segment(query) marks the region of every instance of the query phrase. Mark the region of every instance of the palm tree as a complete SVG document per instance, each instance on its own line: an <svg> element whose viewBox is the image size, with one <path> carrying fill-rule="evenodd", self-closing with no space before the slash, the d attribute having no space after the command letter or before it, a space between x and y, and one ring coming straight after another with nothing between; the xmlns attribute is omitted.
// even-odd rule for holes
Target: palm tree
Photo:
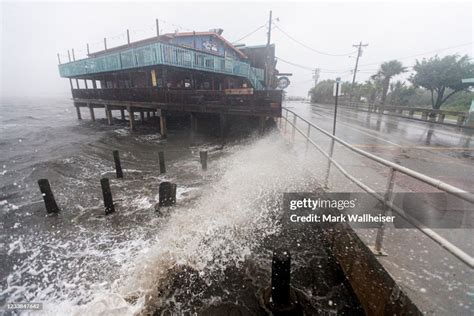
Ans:
<svg viewBox="0 0 474 316"><path fill-rule="evenodd" d="M385 62L381 64L380 68L377 73L372 77L377 78L381 78L382 88L381 104L384 105L386 98L390 85L390 81L393 77L406 71L406 67L403 67L402 63L396 60Z"/></svg>

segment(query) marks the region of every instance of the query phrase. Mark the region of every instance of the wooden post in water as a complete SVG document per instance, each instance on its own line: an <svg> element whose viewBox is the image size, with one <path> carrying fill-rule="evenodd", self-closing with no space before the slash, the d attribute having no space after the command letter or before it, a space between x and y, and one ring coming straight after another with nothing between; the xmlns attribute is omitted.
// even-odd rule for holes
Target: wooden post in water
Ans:
<svg viewBox="0 0 474 316"><path fill-rule="evenodd" d="M93 106L90 104L88 104L88 105L90 112L91 120L94 121L95 121L95 117L94 110Z"/></svg>
<svg viewBox="0 0 474 316"><path fill-rule="evenodd" d="M169 182L162 182L159 187L159 206L161 207L165 207L174 205L176 202L176 193L177 185Z"/></svg>
<svg viewBox="0 0 474 316"><path fill-rule="evenodd" d="M53 194L48 180L46 179L39 179L38 182L39 187L42 194L46 209L47 213L58 213L61 211L60 210L56 202Z"/></svg>
<svg viewBox="0 0 474 316"><path fill-rule="evenodd" d="M122 120L125 120L125 113L124 109L120 109L121 117Z"/></svg>
<svg viewBox="0 0 474 316"><path fill-rule="evenodd" d="M208 152L206 151L200 151L200 160L202 168L202 170L206 171L207 169L207 162Z"/></svg>
<svg viewBox="0 0 474 316"><path fill-rule="evenodd" d="M115 210L111 192L110 187L109 179L107 178L102 178L100 181L103 195L105 210L105 214L108 215L115 212Z"/></svg>
<svg viewBox="0 0 474 316"><path fill-rule="evenodd" d="M118 150L114 150L113 153L114 160L115 164L116 174L117 178L123 178L123 173L122 171L120 159Z"/></svg>
<svg viewBox="0 0 474 316"><path fill-rule="evenodd" d="M291 258L291 254L286 250L281 249L274 251L272 263L271 292L271 296L273 304L280 306L287 305L290 303L290 286Z"/></svg>
<svg viewBox="0 0 474 316"><path fill-rule="evenodd" d="M159 160L160 174L162 174L166 173L166 169L165 162L164 152L162 151L161 151L157 154L159 154Z"/></svg>

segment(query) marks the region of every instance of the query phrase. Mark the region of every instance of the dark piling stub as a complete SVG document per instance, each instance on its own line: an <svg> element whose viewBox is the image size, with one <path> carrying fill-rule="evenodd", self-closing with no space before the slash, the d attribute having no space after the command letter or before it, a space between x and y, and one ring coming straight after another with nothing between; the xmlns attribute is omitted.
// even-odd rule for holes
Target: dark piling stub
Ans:
<svg viewBox="0 0 474 316"><path fill-rule="evenodd" d="M122 171L120 159L118 150L114 150L113 153L114 160L115 162L116 174L117 178L123 178L123 171Z"/></svg>
<svg viewBox="0 0 474 316"><path fill-rule="evenodd" d="M208 152L206 151L200 151L200 158L202 169L203 170L207 170L207 162Z"/></svg>
<svg viewBox="0 0 474 316"><path fill-rule="evenodd" d="M159 187L159 206L162 207L166 207L174 205L176 202L176 193L177 185L170 182L162 182Z"/></svg>
<svg viewBox="0 0 474 316"><path fill-rule="evenodd" d="M271 296L273 304L282 306L290 304L290 285L291 259L291 255L288 250L282 249L274 251L273 255L272 266L271 289Z"/></svg>
<svg viewBox="0 0 474 316"><path fill-rule="evenodd" d="M39 179L38 182L39 187L42 194L46 209L47 213L58 213L61 211L60 210L56 202L53 194L48 180L46 179Z"/></svg>
<svg viewBox="0 0 474 316"><path fill-rule="evenodd" d="M164 152L162 151L161 151L157 154L159 154L159 160L160 174L166 173L166 169L165 162Z"/></svg>
<svg viewBox="0 0 474 316"><path fill-rule="evenodd" d="M109 180L108 178L102 178L100 181L103 195L105 210L105 214L107 215L115 212L114 204L113 201L110 187Z"/></svg>

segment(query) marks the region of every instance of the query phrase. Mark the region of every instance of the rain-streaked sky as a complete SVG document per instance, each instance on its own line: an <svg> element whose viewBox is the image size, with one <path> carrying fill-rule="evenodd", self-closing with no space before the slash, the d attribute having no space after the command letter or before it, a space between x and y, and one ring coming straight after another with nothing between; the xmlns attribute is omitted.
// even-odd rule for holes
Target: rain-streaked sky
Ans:
<svg viewBox="0 0 474 316"><path fill-rule="evenodd" d="M58 76L56 53L60 53L63 61L67 61L67 50L74 48L77 59L85 56L87 42L92 52L103 48L103 38L107 36L109 48L126 42L126 28L130 29L132 40L149 37L155 35L155 19L159 18L161 32L186 31L201 31L213 28L224 28L223 36L233 42L256 30L256 32L240 41L249 45L265 44L267 28L262 26L267 23L269 10L273 10L272 43L276 43L276 54L280 59L277 67L281 72L293 72L287 94L304 96L313 84L312 68L321 68L321 79L340 77L344 80L353 80L351 71L355 63L355 54L346 55L356 50L352 45L361 42L370 44L364 49L356 81L363 81L376 71L380 62L398 58L407 66L412 66L417 58L456 53L473 55L473 7L471 2L401 2L397 3L355 2L320 2L316 3L274 2L154 2L45 2L3 1L1 5L1 94L5 96L24 96L69 95L69 81Z"/></svg>

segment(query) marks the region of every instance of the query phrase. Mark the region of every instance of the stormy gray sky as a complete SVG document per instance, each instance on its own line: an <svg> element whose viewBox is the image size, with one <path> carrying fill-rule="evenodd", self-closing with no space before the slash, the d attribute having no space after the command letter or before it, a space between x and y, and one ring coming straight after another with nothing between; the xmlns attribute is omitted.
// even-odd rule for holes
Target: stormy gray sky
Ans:
<svg viewBox="0 0 474 316"><path fill-rule="evenodd" d="M270 2L156 2L46 2L2 1L1 6L1 94L5 96L52 96L69 94L69 82L58 75L56 53L60 53L63 61L67 60L67 50L75 48L77 58L85 57L86 43L90 43L91 51L101 50L104 36L108 38L108 47L125 43L125 29L130 28L132 40L152 36L154 32L155 18L160 19L161 32L204 30L215 28L224 28L223 36L232 42L237 40L267 22L269 9L273 10L276 27L272 31L272 42L276 44L276 56L299 66L291 65L279 60L278 67L281 72L293 72L292 85L287 89L289 95L305 96L312 85L312 68L322 68L321 79L340 77L344 80L351 80L355 56L329 56L315 51L333 55L347 54L356 50L351 46L361 41L369 44L362 55L357 81L364 81L375 72L380 62L396 58L408 57L400 60L407 66L413 65L416 58L429 57L437 53L441 55L456 53L473 55L473 8L471 2L400 2L394 3L358 2L320 2L316 3ZM241 41L253 45L266 43L266 27ZM304 47L298 41L311 48ZM295 40L290 39L284 32Z"/></svg>

